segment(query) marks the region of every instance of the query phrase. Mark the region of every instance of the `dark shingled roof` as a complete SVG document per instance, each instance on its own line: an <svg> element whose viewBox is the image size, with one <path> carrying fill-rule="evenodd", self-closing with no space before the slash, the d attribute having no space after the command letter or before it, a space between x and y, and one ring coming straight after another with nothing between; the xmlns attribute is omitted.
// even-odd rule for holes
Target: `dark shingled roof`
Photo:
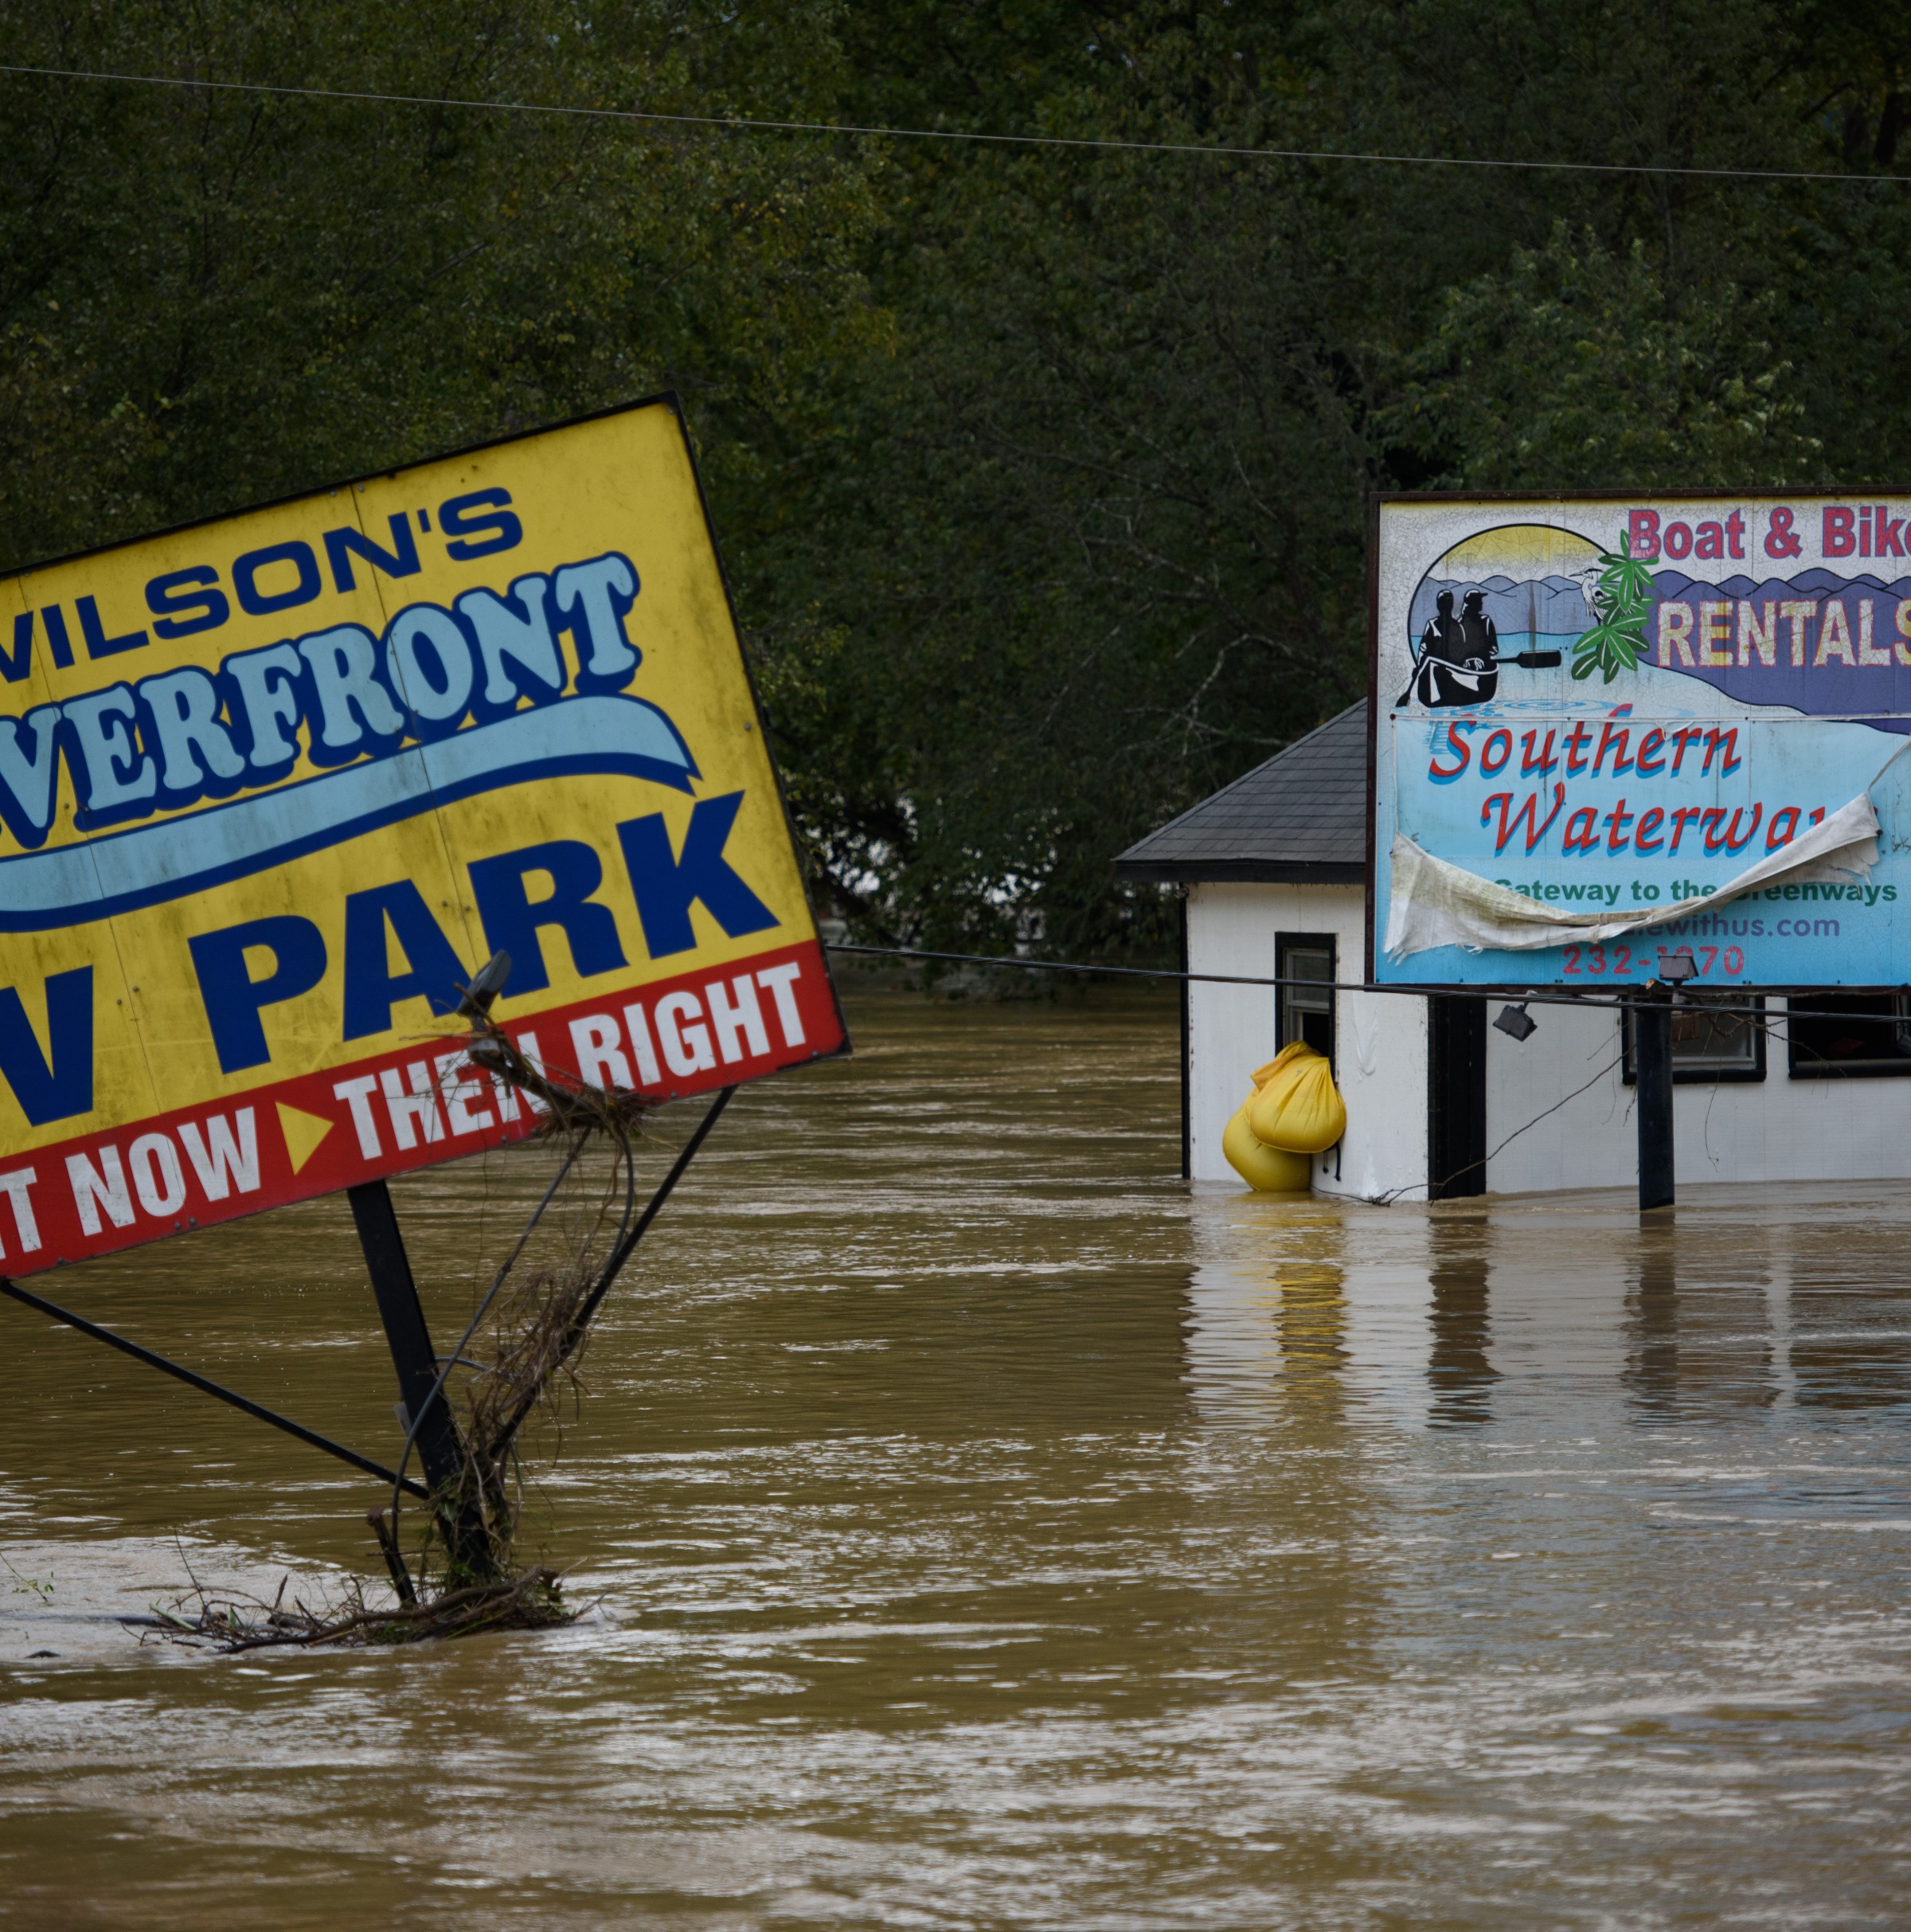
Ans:
<svg viewBox="0 0 1911 1932"><path fill-rule="evenodd" d="M1126 880L1150 882L1249 881L1329 883L1364 882L1366 877L1367 704L1364 699L1132 847L1114 861L1118 876Z"/></svg>

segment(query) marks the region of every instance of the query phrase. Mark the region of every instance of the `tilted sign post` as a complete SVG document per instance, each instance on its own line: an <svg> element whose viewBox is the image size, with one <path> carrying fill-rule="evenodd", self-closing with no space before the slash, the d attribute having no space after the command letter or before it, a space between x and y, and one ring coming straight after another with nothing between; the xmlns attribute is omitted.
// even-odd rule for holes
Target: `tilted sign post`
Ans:
<svg viewBox="0 0 1911 1932"><path fill-rule="evenodd" d="M512 964L492 1018L551 1074L662 1099L735 1086L848 1044L808 905L681 420L666 398L23 573L0 591L0 1269L14 1277L334 1190L349 1190L408 1403L438 1375L385 1183L389 1175L521 1138L537 1124L532 1104L465 1060L459 992L495 954ZM419 1437L435 1480L451 1449Z"/></svg>
<svg viewBox="0 0 1911 1932"><path fill-rule="evenodd" d="M1671 1200L1671 1003L1686 978L1707 989L1897 988L1911 979L1911 878L1901 843L1910 825L1911 537L1904 507L1845 495L1384 499L1378 509L1373 593L1373 979L1440 989L1562 988L1648 996L1635 1011L1643 1206Z"/></svg>

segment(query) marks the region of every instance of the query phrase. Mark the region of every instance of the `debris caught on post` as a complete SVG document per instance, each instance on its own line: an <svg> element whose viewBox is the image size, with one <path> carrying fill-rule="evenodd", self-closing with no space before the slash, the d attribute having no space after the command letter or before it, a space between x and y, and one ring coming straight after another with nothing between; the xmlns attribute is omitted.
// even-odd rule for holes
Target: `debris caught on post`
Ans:
<svg viewBox="0 0 1911 1932"><path fill-rule="evenodd" d="M243 1650L272 1645L406 1642L503 1629L546 1629L572 1620L557 1571L541 1564L519 1568L517 1550L526 1482L519 1446L526 1423L541 1416L559 1433L579 1409L591 1319L632 1249L639 1223L636 1154L651 1105L639 1097L541 1069L489 1016L510 970L509 956L500 952L465 990L460 1011L472 1027L467 1060L518 1093L542 1117L537 1137L567 1144L552 1179L440 1370L432 1403L455 1385L459 1457L455 1479L433 1488L424 1508L401 1519L405 1475L430 1402L412 1417L388 1508L366 1515L397 1602L393 1607L368 1602L363 1582L351 1578L335 1601L318 1609L214 1594L198 1585L170 1608L154 1609L160 1629ZM563 1231L541 1241L550 1208L562 1199L573 1209ZM587 1150L608 1147L610 1162L585 1175ZM408 1558L402 1535L408 1523L414 1535Z"/></svg>

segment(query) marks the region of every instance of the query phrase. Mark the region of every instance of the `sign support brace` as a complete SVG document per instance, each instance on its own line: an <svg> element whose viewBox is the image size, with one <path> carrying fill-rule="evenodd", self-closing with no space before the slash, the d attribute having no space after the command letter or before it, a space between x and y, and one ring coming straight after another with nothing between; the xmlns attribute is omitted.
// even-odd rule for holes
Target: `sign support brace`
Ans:
<svg viewBox="0 0 1911 1932"><path fill-rule="evenodd" d="M213 1397L237 1410L388 1484L400 1484L406 1493L424 1498L424 1486L409 1476L402 1477L384 1465L117 1333L24 1289L8 1277L0 1277L0 1293L52 1320Z"/></svg>

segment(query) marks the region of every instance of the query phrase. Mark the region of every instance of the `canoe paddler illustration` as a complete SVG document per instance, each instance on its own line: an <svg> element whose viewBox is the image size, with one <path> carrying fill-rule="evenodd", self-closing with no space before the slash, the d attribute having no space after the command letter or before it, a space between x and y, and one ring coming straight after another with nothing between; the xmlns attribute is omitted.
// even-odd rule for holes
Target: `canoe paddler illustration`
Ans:
<svg viewBox="0 0 1911 1932"><path fill-rule="evenodd" d="M1397 702L1403 705L1411 694L1428 709L1489 702L1495 694L1499 679L1498 634L1493 619L1485 612L1483 593L1477 589L1466 592L1460 615L1454 616L1452 591L1440 591L1435 615L1429 619L1416 646L1413 678Z"/></svg>
<svg viewBox="0 0 1911 1932"><path fill-rule="evenodd" d="M1404 639L1411 671L1396 706L1415 703L1428 710L1483 706L1495 701L1505 670L1542 671L1561 668L1564 647L1579 639L1595 621L1587 585L1596 581L1604 559L1598 546L1576 532L1556 526L1528 524L1493 526L1464 537L1432 563L1413 593Z"/></svg>

